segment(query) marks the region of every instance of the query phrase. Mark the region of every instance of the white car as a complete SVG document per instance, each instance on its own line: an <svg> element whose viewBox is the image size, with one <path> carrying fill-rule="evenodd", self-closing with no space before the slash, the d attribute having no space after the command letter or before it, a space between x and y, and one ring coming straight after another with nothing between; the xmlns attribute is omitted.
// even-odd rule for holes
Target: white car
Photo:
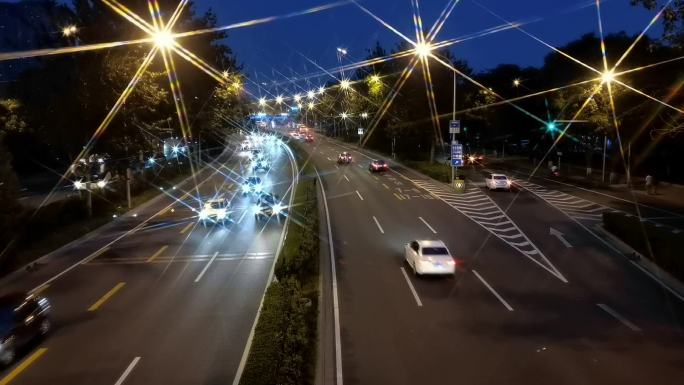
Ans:
<svg viewBox="0 0 684 385"><path fill-rule="evenodd" d="M230 214L229 209L230 203L226 198L222 197L208 200L204 203L203 207L199 214L199 219L206 223L207 220L211 220L218 223L219 222L224 223L228 219Z"/></svg>
<svg viewBox="0 0 684 385"><path fill-rule="evenodd" d="M507 177L507 176L503 174L498 174L492 173L488 174L485 180L486 187L490 190L504 189L505 190L510 191L511 185L511 181Z"/></svg>
<svg viewBox="0 0 684 385"><path fill-rule="evenodd" d="M452 275L456 273L456 261L452 256L444 243L438 240L415 240L408 243L404 246L405 259L412 268L416 275L429 274L436 274L440 275L447 274Z"/></svg>

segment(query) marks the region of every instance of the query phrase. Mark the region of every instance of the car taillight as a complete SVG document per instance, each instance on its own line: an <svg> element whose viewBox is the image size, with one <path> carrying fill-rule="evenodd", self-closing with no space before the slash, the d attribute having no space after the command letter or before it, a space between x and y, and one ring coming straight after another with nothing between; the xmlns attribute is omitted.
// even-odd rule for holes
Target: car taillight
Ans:
<svg viewBox="0 0 684 385"><path fill-rule="evenodd" d="M449 265L456 265L456 260L455 262L452 258L452 260L448 260L447 263Z"/></svg>

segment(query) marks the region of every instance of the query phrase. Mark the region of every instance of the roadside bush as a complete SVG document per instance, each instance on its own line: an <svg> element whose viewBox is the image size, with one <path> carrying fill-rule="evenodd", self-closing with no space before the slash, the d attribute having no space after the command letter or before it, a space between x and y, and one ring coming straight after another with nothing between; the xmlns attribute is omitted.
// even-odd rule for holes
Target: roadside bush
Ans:
<svg viewBox="0 0 684 385"><path fill-rule="evenodd" d="M267 290L249 355L240 383L244 385L301 385L309 382L306 378L305 363L308 347L308 334L306 319L307 308L302 300L301 288L299 283L294 277L272 283Z"/></svg>
<svg viewBox="0 0 684 385"><path fill-rule="evenodd" d="M605 228L637 251L680 280L684 280L684 258L681 251L684 247L684 232L674 233L671 228L657 227L649 222L641 222L638 217L630 216L617 212L603 212L603 221Z"/></svg>
<svg viewBox="0 0 684 385"><path fill-rule="evenodd" d="M440 163L431 163L428 161L412 161L408 160L403 162L405 165L418 171L432 178L445 183L449 183L451 176L451 170L450 166Z"/></svg>

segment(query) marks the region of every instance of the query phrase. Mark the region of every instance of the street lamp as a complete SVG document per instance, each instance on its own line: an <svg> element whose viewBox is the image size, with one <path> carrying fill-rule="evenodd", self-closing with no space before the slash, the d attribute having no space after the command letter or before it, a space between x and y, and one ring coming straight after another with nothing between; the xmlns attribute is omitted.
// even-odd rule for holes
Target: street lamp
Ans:
<svg viewBox="0 0 684 385"><path fill-rule="evenodd" d="M259 103L260 106L265 106L266 104L266 99L262 97L263 98L260 98L258 103Z"/></svg>
<svg viewBox="0 0 684 385"><path fill-rule="evenodd" d="M513 80L513 83L514 87L519 87L521 83L521 81L520 80L516 78L516 79Z"/></svg>
<svg viewBox="0 0 684 385"><path fill-rule="evenodd" d="M299 94L295 94L293 97L295 101L296 102L300 102L301 100L301 95Z"/></svg>
<svg viewBox="0 0 684 385"><path fill-rule="evenodd" d="M325 89L325 88L321 86L321 87L318 88L318 94L320 95L324 93Z"/></svg>
<svg viewBox="0 0 684 385"><path fill-rule="evenodd" d="M380 82L380 76L376 74L375 74L371 76L370 79L371 82L376 83Z"/></svg>
<svg viewBox="0 0 684 385"><path fill-rule="evenodd" d="M170 32L165 30L161 30L154 33L153 38L155 45L160 48L168 48L172 46L174 42L173 36Z"/></svg>
<svg viewBox="0 0 684 385"><path fill-rule="evenodd" d="M313 90L309 90L311 91L308 91L307 96L309 99L313 99L315 96L315 92Z"/></svg>
<svg viewBox="0 0 684 385"><path fill-rule="evenodd" d="M613 70L609 70L609 71L604 72L601 77L603 83L610 84L614 79L615 78L615 74Z"/></svg>
<svg viewBox="0 0 684 385"><path fill-rule="evenodd" d="M281 104L283 101L283 97L282 95L278 95L275 100L277 104Z"/></svg>
<svg viewBox="0 0 684 385"><path fill-rule="evenodd" d="M338 53L342 55L346 55L348 52L346 48L344 48L338 47L337 50Z"/></svg>
<svg viewBox="0 0 684 385"><path fill-rule="evenodd" d="M424 58L430 55L433 48L429 43L423 42L421 42L415 45L415 53L422 58Z"/></svg>
<svg viewBox="0 0 684 385"><path fill-rule="evenodd" d="M314 102L309 102L308 104L308 108L311 109L313 109L315 105Z"/></svg>
<svg viewBox="0 0 684 385"><path fill-rule="evenodd" d="M347 112L342 112L340 115L341 118L343 119L347 119L349 115L348 114Z"/></svg>
<svg viewBox="0 0 684 385"><path fill-rule="evenodd" d="M340 85L341 89L346 90L350 88L351 84L351 82L350 81L346 79L342 79L340 82Z"/></svg>

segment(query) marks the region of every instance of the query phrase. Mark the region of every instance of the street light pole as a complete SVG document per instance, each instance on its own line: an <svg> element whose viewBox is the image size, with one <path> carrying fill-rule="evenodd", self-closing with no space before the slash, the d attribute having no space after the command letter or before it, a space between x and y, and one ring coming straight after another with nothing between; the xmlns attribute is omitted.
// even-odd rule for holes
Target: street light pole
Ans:
<svg viewBox="0 0 684 385"><path fill-rule="evenodd" d="M602 164L602 182L605 182L605 174L606 160L607 140L607 136L605 132L604 133L603 149Z"/></svg>
<svg viewBox="0 0 684 385"><path fill-rule="evenodd" d="M457 80L456 76L457 76L455 71L453 71L453 93L452 116L452 120L455 121L456 119L456 108L457 86ZM453 152L450 147L451 159L451 166L452 164L451 171L451 184L453 185L456 175L456 168L453 161ZM455 134L452 130L451 137L451 145L457 144L455 138Z"/></svg>

